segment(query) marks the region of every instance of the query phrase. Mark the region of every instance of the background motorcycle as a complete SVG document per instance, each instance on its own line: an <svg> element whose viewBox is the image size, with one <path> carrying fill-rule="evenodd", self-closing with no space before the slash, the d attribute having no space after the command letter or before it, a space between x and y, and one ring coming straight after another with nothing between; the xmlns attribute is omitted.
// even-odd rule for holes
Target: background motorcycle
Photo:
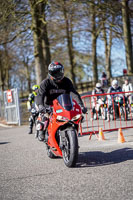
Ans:
<svg viewBox="0 0 133 200"><path fill-rule="evenodd" d="M79 124L83 118L81 109L80 107L75 100L72 100L71 96L68 94L63 94L53 101L53 111L50 115L49 117L49 121L47 129L46 128L44 124L44 129L42 126L42 131L44 131L45 138L44 141L46 145L47 149L47 155L51 158L58 156L63 157L64 162L67 167L74 167L76 164L78 157L78 136ZM40 123L43 127L44 122L40 122Z"/></svg>
<svg viewBox="0 0 133 200"><path fill-rule="evenodd" d="M95 101L94 105L95 103L95 108L94 106L92 113L93 111L93 119L97 120L95 119L100 118L101 118L105 120L107 119L107 107L106 98L102 98L98 99L97 101Z"/></svg>
<svg viewBox="0 0 133 200"><path fill-rule="evenodd" d="M114 120L114 111L115 113L115 119L119 118L119 117L123 120L127 120L128 118L128 107L126 102L125 99L122 98L126 98L124 96L117 94L118 95L114 95L113 99L112 101L113 101L109 111L110 118L113 120ZM113 108L114 106L114 110Z"/></svg>
<svg viewBox="0 0 133 200"><path fill-rule="evenodd" d="M30 113L31 111L31 116L29 117L33 119L32 120L33 126L34 124L36 128L36 121L39 114L39 113L36 108L37 107L33 107L32 109L31 107ZM35 135L37 134L36 132ZM30 119L29 119L29 120L30 120Z"/></svg>

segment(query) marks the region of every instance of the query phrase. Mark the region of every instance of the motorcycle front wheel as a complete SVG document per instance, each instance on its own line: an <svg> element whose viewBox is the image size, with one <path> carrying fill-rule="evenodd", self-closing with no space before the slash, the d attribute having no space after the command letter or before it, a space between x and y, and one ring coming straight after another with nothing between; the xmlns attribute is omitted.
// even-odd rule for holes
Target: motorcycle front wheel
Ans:
<svg viewBox="0 0 133 200"><path fill-rule="evenodd" d="M121 108L121 114L122 120L127 121L128 119L128 113L126 109L125 108Z"/></svg>
<svg viewBox="0 0 133 200"><path fill-rule="evenodd" d="M63 142L63 146L64 146L62 151L63 157L64 162L67 167L74 167L76 164L78 157L78 144L77 131L73 129L69 129L65 131L65 137Z"/></svg>
<svg viewBox="0 0 133 200"><path fill-rule="evenodd" d="M107 118L107 112L106 108L103 108L102 112L101 110L102 115L102 119L106 120Z"/></svg>
<svg viewBox="0 0 133 200"><path fill-rule="evenodd" d="M45 138L44 131L38 131L38 140L40 141L44 141Z"/></svg>

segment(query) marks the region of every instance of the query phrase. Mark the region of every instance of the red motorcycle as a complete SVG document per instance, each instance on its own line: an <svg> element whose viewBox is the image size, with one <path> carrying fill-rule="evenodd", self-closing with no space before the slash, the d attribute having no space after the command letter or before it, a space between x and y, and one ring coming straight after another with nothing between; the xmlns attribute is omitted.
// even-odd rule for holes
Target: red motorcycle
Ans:
<svg viewBox="0 0 133 200"><path fill-rule="evenodd" d="M71 96L68 94L63 94L53 101L53 111L50 115L49 117L49 121L47 129L46 129L42 127L42 130L44 130L45 139L44 140L46 144L47 148L47 153L50 158L57 156L63 157L64 162L67 167L74 167L76 164L78 157L78 147L79 149L78 142L78 136L79 124L83 118L81 109L80 107L75 100L72 100ZM41 127L43 124L43 122L41 122Z"/></svg>

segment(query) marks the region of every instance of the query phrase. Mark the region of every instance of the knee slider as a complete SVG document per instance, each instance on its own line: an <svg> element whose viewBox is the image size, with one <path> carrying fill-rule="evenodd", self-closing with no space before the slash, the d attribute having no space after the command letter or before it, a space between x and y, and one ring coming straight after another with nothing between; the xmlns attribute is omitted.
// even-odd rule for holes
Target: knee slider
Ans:
<svg viewBox="0 0 133 200"><path fill-rule="evenodd" d="M33 120L32 116L29 117L29 122L32 122Z"/></svg>

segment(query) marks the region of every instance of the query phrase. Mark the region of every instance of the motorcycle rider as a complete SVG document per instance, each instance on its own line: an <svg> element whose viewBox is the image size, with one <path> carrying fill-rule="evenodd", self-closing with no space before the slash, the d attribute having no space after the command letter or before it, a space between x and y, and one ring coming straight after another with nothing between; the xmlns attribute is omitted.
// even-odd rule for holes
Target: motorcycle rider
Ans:
<svg viewBox="0 0 133 200"><path fill-rule="evenodd" d="M103 103L103 96L93 96L92 99L92 108L93 118L96 119L97 119L97 117L96 110L99 114L100 115L101 115L100 111L100 107ZM95 88L92 92L92 95L99 94L103 94L104 93L104 89L103 91L101 83L96 83L96 87ZM92 118L91 119L92 121Z"/></svg>
<svg viewBox="0 0 133 200"><path fill-rule="evenodd" d="M64 67L61 63L57 62L53 62L49 64L48 69L48 77L41 82L36 99L36 103L39 109L39 112L45 112L43 113L51 112L51 108L50 105L52 105L53 100L57 98L60 95L65 93L70 94L71 94L73 98L77 100L77 103L81 106L82 112L85 114L87 112L87 108L85 107L84 106L83 102L78 92L75 90L73 85L70 79L69 78L64 76Z"/></svg>
<svg viewBox="0 0 133 200"><path fill-rule="evenodd" d="M122 92L122 88L118 85L118 81L117 80L113 80L112 83L111 87L109 87L109 88L107 92L107 93L111 93ZM116 95L117 94L111 94L107 95L108 101L108 103L109 113L112 105L112 98L116 97ZM117 113L116 109L117 110L116 106L114 106L116 117L117 118L118 117ZM119 96L122 96L123 98L123 96L121 93ZM109 114L108 116L108 121L109 119ZM118 97L118 93L117 95Z"/></svg>
<svg viewBox="0 0 133 200"><path fill-rule="evenodd" d="M38 116L38 112L36 111L35 104L35 98L36 98L39 87L39 85L33 85L32 88L32 93L29 94L27 104L28 111L31 112L31 116L29 118L29 130L28 134L32 134L34 122L35 122L35 118Z"/></svg>

